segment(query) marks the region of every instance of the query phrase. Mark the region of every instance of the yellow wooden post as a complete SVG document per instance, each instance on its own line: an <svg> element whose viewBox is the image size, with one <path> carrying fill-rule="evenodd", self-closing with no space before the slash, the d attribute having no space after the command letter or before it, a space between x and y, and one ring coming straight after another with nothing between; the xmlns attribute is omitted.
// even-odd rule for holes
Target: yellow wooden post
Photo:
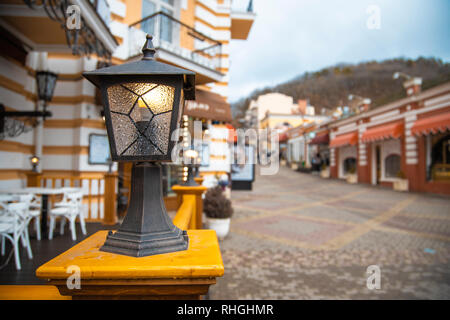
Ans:
<svg viewBox="0 0 450 320"><path fill-rule="evenodd" d="M198 183L196 184L202 185L204 180L205 179L201 176L197 177L194 177L194 180Z"/></svg>
<svg viewBox="0 0 450 320"><path fill-rule="evenodd" d="M48 284L56 286L62 296L69 296L73 299L199 299L208 292L209 286L216 283L216 278L223 275L224 269L218 241L214 230L188 230L189 246L187 250L138 258L105 252L99 250L106 238L108 231L100 231L38 268L36 274L38 278L48 280ZM75 271L80 277L79 288L67 285L68 276L72 279Z"/></svg>
<svg viewBox="0 0 450 320"><path fill-rule="evenodd" d="M117 212L116 193L117 177L118 177L117 173L106 173L104 181L104 212L103 225L113 225L117 223ZM100 184L100 179L99 182Z"/></svg>
<svg viewBox="0 0 450 320"><path fill-rule="evenodd" d="M191 229L202 229L202 224L203 204L202 195L208 188L204 186L189 186L175 185L171 188L176 194L182 197L185 195L195 195L196 199L195 203L196 203L195 207L196 211L194 216L192 218L195 222L195 224L190 226Z"/></svg>
<svg viewBox="0 0 450 320"><path fill-rule="evenodd" d="M41 173L35 172L29 171L31 172L26 172L27 180L27 187L40 187L40 181L42 176Z"/></svg>

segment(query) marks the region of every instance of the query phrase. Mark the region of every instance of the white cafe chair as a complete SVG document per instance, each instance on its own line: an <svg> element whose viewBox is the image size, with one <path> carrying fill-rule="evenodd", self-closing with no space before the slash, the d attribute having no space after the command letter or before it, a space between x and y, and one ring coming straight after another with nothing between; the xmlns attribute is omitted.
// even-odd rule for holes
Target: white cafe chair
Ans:
<svg viewBox="0 0 450 320"><path fill-rule="evenodd" d="M66 218L69 222L72 236L72 240L76 241L76 231L75 222L77 217L79 217L80 221L81 228L84 235L86 234L86 230L83 212L82 211L82 206L83 194L80 190L76 192L68 192L67 195L68 201L66 205L57 207L50 210L50 216L49 239L52 239L55 226L55 219L61 217L60 234L64 234L64 227Z"/></svg>
<svg viewBox="0 0 450 320"><path fill-rule="evenodd" d="M22 246L26 247L29 259L33 258L27 227L30 220L30 217L28 213L28 203L17 202L19 203L13 203L6 205L6 212L0 216L0 234L2 237L2 244L1 252L3 256L5 253L5 242L3 240L7 239L11 241L14 250L16 269L19 270L21 269L19 249L19 242L21 238Z"/></svg>
<svg viewBox="0 0 450 320"><path fill-rule="evenodd" d="M38 203L34 194L24 194L19 196L19 201L22 202L27 203L29 208L28 213L30 216L30 220L34 219L34 224L36 232L37 239L41 241L41 231L40 224L41 210L41 206L36 203Z"/></svg>
<svg viewBox="0 0 450 320"><path fill-rule="evenodd" d="M64 207L68 205L69 205L70 201L68 197L69 194L75 192L81 191L81 189L80 188L70 187L64 187L60 189L63 191L63 199L60 201L53 204L54 207Z"/></svg>

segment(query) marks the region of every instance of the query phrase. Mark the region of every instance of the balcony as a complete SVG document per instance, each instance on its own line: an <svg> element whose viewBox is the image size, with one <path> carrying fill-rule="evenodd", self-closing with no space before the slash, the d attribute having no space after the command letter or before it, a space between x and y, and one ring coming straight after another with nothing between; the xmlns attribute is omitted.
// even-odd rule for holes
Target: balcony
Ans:
<svg viewBox="0 0 450 320"><path fill-rule="evenodd" d="M157 59L167 63L191 70L197 73L196 84L204 84L210 82L221 81L224 76L220 71L221 65L222 44L218 41L211 38L167 14L163 12L157 12L129 26L129 57L135 57L141 54L142 45L145 41L146 34L153 34L153 43L157 51Z"/></svg>
<svg viewBox="0 0 450 320"><path fill-rule="evenodd" d="M255 19L256 15L253 10L253 0L236 0L232 2L231 15L231 38L238 40L245 40L247 39L252 26Z"/></svg>
<svg viewBox="0 0 450 320"><path fill-rule="evenodd" d="M109 30L109 24L110 12L106 0L76 0L69 2L61 0L47 1L16 0L0 3L0 26L9 33L20 39L23 44L37 51L70 52L76 55L95 55L109 59L116 48L118 44ZM67 9L70 4L78 6L81 17L80 25L69 28L66 23Z"/></svg>

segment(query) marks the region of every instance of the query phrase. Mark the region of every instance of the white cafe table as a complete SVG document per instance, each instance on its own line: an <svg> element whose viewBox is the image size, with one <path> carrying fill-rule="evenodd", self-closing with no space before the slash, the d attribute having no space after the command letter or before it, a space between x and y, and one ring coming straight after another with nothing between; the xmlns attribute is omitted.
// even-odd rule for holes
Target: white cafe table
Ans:
<svg viewBox="0 0 450 320"><path fill-rule="evenodd" d="M47 223L48 209L48 196L50 195L63 194L69 188L56 188L34 187L28 187L24 188L0 189L0 194L34 194L41 195L41 229L43 238L48 238L48 227ZM72 188L75 190L81 190L76 188Z"/></svg>

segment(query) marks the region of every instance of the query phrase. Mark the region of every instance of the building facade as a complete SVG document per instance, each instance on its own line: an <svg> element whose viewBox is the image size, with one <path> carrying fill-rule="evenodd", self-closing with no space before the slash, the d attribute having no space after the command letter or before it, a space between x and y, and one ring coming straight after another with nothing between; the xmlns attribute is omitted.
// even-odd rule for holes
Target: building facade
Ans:
<svg viewBox="0 0 450 320"><path fill-rule="evenodd" d="M450 83L446 83L424 91L420 89L421 79L413 78L403 83L408 97L346 119L330 123L330 164L331 176L337 178L345 178L349 175L356 175L358 182L391 187L399 181L406 180L410 191L430 192L444 194L450 194L450 161L449 157L450 121Z"/></svg>
<svg viewBox="0 0 450 320"><path fill-rule="evenodd" d="M153 34L158 60L196 72L196 85L199 90L219 96L226 102L228 97L229 43L232 39L246 39L255 17L249 1L207 0L79 0L47 2L42 6L34 5L34 1L12 0L0 3L0 27L2 46L0 57L0 102L7 111L43 111L42 101L38 101L36 89L36 73L40 70L48 70L58 74L55 90L51 101L47 103L46 109L53 115L45 119L16 119L27 124L27 130L20 134L7 126L10 130L4 130L0 144L0 183L2 188L21 187L27 185L27 174L31 169L30 156L37 155L40 159L37 171L41 174L43 184L54 186L72 184L81 186L90 198L98 200L92 210L95 218L102 218L103 177L109 168L108 162L94 161L96 153L93 144L107 148L107 144L97 139L106 136L101 100L95 87L82 77L82 73L105 65L120 64L140 58L140 51L147 33ZM126 166L121 168L114 163L111 170L120 172L119 188L126 189L129 170ZM69 12L71 19L64 18Z"/></svg>

